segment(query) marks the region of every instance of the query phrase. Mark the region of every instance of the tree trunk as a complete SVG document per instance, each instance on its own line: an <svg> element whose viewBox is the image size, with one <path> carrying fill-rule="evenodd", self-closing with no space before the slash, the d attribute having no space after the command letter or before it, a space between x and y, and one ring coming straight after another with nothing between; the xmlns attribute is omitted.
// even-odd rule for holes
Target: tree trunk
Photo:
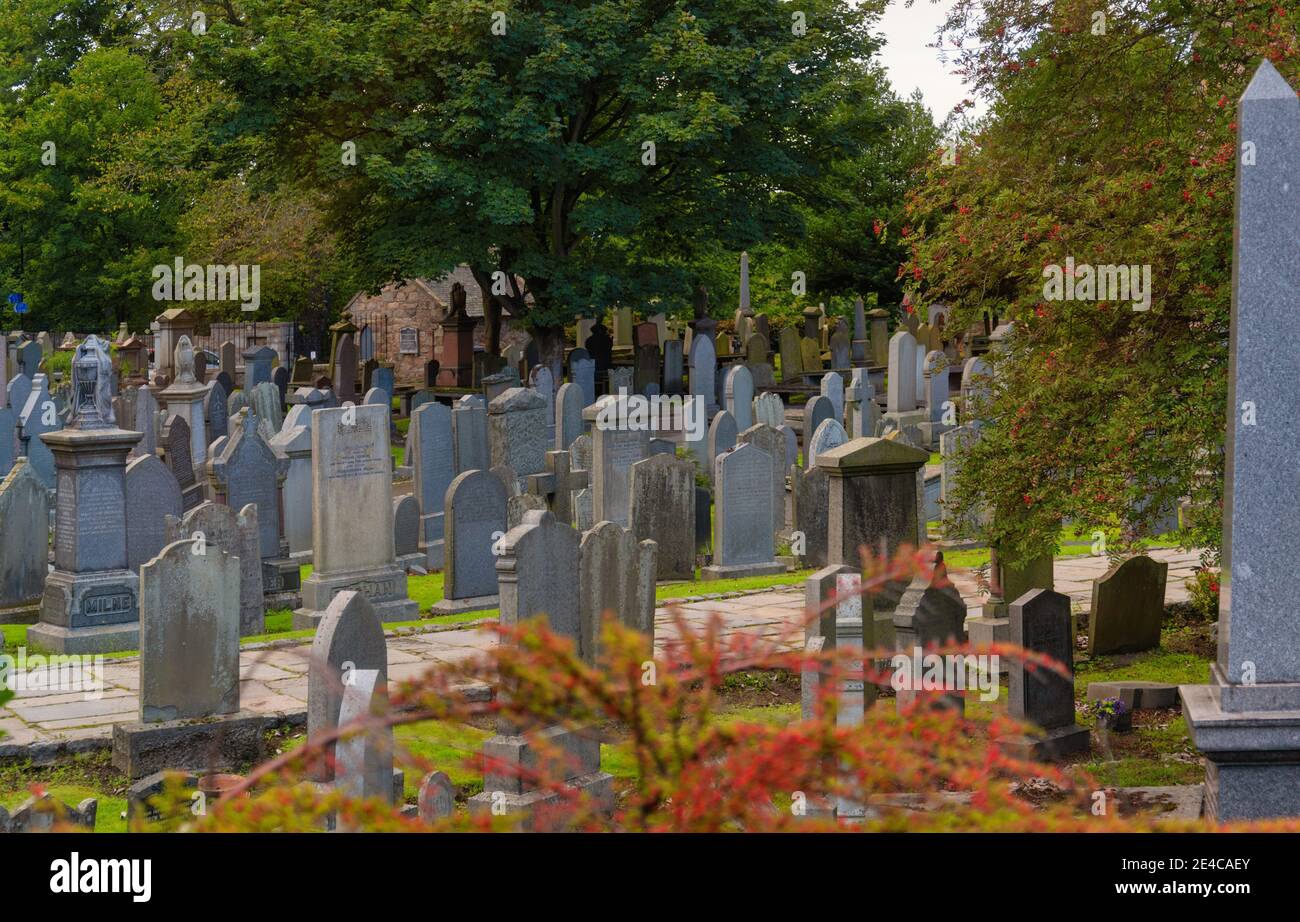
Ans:
<svg viewBox="0 0 1300 922"><path fill-rule="evenodd" d="M542 364L548 365L556 376L555 380L558 382L564 366L565 351L567 343L564 326L550 326L532 329L531 333L538 348L539 359Z"/></svg>

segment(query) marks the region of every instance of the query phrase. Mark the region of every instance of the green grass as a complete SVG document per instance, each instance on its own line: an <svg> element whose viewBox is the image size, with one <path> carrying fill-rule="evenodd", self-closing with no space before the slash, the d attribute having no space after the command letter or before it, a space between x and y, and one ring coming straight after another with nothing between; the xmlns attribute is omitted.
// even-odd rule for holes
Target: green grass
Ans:
<svg viewBox="0 0 1300 922"><path fill-rule="evenodd" d="M95 828L95 832L127 832L127 824L124 815L126 808L126 798L107 796L102 792L83 784L48 784L45 789L54 797L75 808L82 800L93 797L98 799ZM11 811L32 795L25 789L0 793L0 804Z"/></svg>
<svg viewBox="0 0 1300 922"><path fill-rule="evenodd" d="M760 589L789 584L801 585L804 579L812 573L811 568L782 574L713 581L697 580L659 585L656 589L656 600L691 596Z"/></svg>
<svg viewBox="0 0 1300 922"><path fill-rule="evenodd" d="M1133 663L1126 665L1116 665L1113 659L1105 657L1076 662L1076 696L1084 696L1088 684L1092 682L1131 680L1151 681L1177 685L1186 684L1205 684L1208 680L1209 661L1190 653L1174 653L1158 650L1134 655Z"/></svg>

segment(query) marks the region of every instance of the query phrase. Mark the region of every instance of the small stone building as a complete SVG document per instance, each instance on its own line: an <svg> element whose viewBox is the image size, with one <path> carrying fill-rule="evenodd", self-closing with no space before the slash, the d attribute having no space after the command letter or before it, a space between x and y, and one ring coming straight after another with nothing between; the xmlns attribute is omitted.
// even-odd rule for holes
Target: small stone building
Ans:
<svg viewBox="0 0 1300 922"><path fill-rule="evenodd" d="M358 328L369 328L373 339L375 359L393 364L398 384L423 385L426 362L440 355L442 332L440 325L450 306L450 293L453 285L459 281L465 288L467 314L481 320L484 314L482 292L469 267L461 266L442 279L413 278L387 285L375 295L358 291L345 308ZM508 313L503 311L501 326L501 345L503 349L516 340L527 340L526 333L511 330ZM485 348L487 326L481 321L474 329L475 349Z"/></svg>

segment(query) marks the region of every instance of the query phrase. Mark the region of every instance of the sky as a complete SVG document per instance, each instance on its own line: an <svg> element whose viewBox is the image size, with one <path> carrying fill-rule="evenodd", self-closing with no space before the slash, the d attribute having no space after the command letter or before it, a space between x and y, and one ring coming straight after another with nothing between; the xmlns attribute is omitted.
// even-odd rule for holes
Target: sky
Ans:
<svg viewBox="0 0 1300 922"><path fill-rule="evenodd" d="M887 40L880 56L896 92L904 98L919 88L936 122L941 122L958 102L974 96L940 59L940 50L927 46L934 42L936 30L943 22L954 0L940 0L936 3L926 0L915 0L910 8L904 6L905 0L892 0L876 29ZM986 107L977 97L974 114L981 114Z"/></svg>

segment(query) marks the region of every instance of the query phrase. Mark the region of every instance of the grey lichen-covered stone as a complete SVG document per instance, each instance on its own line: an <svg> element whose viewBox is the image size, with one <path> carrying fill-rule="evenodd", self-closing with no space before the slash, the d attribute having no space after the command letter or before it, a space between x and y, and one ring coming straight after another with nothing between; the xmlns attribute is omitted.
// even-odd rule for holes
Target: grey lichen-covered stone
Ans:
<svg viewBox="0 0 1300 922"><path fill-rule="evenodd" d="M146 723L191 719L236 713L239 708L240 573L238 559L221 548L191 539L168 544L158 556L140 568L141 625L140 630L140 721Z"/></svg>
<svg viewBox="0 0 1300 922"><path fill-rule="evenodd" d="M221 504L205 502L191 510L181 519L170 518L167 522L167 543L187 539L201 539L209 545L220 548L239 559L240 636L263 634L265 610L262 569L259 551L260 542L256 505L250 504L238 511Z"/></svg>
<svg viewBox="0 0 1300 922"><path fill-rule="evenodd" d="M693 524L695 496L694 465L689 461L667 454L658 454L631 465L631 525L638 541L651 540L657 544L657 579L690 579L694 577L695 549Z"/></svg>
<svg viewBox="0 0 1300 922"><path fill-rule="evenodd" d="M547 402L534 389L513 387L492 400L488 407L489 451L493 466L507 465L520 477L545 470L544 457L550 443L550 424L547 411Z"/></svg>
<svg viewBox="0 0 1300 922"><path fill-rule="evenodd" d="M919 533L917 473L928 461L928 452L884 439L855 439L819 454L816 465L830 476L827 562L858 564L863 548L873 554L891 557L905 544L918 548L924 536Z"/></svg>
<svg viewBox="0 0 1300 922"><path fill-rule="evenodd" d="M127 553L129 569L135 570L154 558L166 544L166 516L180 517L183 506L181 488L171 470L154 454L136 456L125 467Z"/></svg>

